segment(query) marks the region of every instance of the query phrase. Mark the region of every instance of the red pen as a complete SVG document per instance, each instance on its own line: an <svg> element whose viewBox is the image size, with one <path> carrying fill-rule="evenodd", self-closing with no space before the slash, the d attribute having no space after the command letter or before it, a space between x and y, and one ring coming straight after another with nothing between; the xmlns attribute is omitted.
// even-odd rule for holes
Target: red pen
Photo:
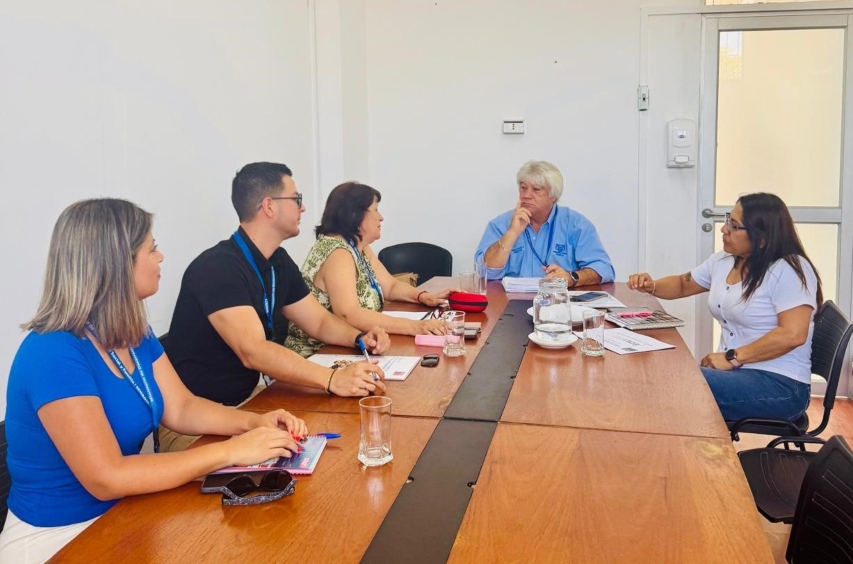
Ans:
<svg viewBox="0 0 853 564"><path fill-rule="evenodd" d="M620 318L641 317L650 317L653 313L649 311L638 311L636 312L621 312L617 314Z"/></svg>

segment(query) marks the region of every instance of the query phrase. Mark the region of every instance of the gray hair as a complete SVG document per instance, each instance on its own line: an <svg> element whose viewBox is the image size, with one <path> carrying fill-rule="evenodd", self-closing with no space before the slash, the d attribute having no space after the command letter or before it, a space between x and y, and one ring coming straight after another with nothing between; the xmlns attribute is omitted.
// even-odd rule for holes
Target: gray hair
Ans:
<svg viewBox="0 0 853 564"><path fill-rule="evenodd" d="M42 333L57 331L68 331L83 337L86 322L90 321L96 328L101 345L107 349L123 348L138 345L149 331L145 308L136 291L134 279L134 263L136 256L152 229L153 216L132 203L122 199L92 199L76 202L65 209L56 222L50 243L42 297L35 317L21 328Z"/></svg>
<svg viewBox="0 0 853 564"><path fill-rule="evenodd" d="M520 185L523 181L527 181L535 185L547 188L550 196L558 200L562 196L564 182L562 174L554 164L546 161L537 161L531 160L522 165L517 174L517 183Z"/></svg>

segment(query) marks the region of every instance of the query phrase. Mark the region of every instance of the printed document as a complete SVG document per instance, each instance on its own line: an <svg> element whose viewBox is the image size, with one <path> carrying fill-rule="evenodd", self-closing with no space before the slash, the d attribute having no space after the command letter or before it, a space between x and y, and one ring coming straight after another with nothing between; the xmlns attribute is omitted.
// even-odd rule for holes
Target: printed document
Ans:
<svg viewBox="0 0 853 564"><path fill-rule="evenodd" d="M663 342L646 335L641 334L622 328L604 329L604 344L605 348L618 354L629 354L654 351L675 348L675 346Z"/></svg>

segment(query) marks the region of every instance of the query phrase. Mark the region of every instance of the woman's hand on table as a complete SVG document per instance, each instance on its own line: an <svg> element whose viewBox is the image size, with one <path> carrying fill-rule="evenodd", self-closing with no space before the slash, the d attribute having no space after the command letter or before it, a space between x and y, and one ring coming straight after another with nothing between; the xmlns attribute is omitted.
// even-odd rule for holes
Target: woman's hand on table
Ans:
<svg viewBox="0 0 853 564"><path fill-rule="evenodd" d="M440 292L436 293L422 292L418 297L418 301L423 305L430 307L447 307L449 304L448 298L450 293L462 291L458 289L453 288L451 289L446 289Z"/></svg>
<svg viewBox="0 0 853 564"><path fill-rule="evenodd" d="M446 324L444 320L440 318L438 319L429 319L417 321L417 330L415 335L420 334L443 335L446 331Z"/></svg>
<svg viewBox="0 0 853 564"><path fill-rule="evenodd" d="M259 463L272 458L281 457L288 458L300 450L298 444L289 431L283 430L277 427L261 426L234 437L223 443L229 450L228 455L229 465L245 466Z"/></svg>
<svg viewBox="0 0 853 564"><path fill-rule="evenodd" d="M308 435L308 429L306 423L289 412L283 409L279 409L258 415L256 427L260 427L264 426L282 429L290 432L292 436L298 439Z"/></svg>

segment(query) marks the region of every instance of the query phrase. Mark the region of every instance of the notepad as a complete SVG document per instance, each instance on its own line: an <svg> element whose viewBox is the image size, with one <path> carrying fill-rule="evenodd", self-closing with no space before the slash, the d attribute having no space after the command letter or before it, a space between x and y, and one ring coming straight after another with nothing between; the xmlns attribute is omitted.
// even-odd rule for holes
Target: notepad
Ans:
<svg viewBox="0 0 853 564"><path fill-rule="evenodd" d="M605 316L607 320L621 327L634 331L645 330L681 327L685 325L684 321L665 312L660 310L654 310L650 316L642 317L621 317L616 313L609 313Z"/></svg>
<svg viewBox="0 0 853 564"><path fill-rule="evenodd" d="M416 356L386 356L372 355L371 359L376 361L385 375L385 380L394 380L401 381L406 379L406 378L420 361L422 357ZM340 369L350 364L357 362L361 362L365 360L364 356L358 355L316 354L308 358L308 360L326 367Z"/></svg>
<svg viewBox="0 0 853 564"><path fill-rule="evenodd" d="M523 277L504 277L501 281L503 287L506 293L534 293L538 292L538 285L541 278Z"/></svg>
<svg viewBox="0 0 853 564"><path fill-rule="evenodd" d="M282 469L296 475L305 475L312 474L326 445L327 440L325 436L309 435L300 445L302 451L290 458L283 457L273 458L258 464L247 466L230 466L214 472L214 474L242 472L257 470L265 470Z"/></svg>

